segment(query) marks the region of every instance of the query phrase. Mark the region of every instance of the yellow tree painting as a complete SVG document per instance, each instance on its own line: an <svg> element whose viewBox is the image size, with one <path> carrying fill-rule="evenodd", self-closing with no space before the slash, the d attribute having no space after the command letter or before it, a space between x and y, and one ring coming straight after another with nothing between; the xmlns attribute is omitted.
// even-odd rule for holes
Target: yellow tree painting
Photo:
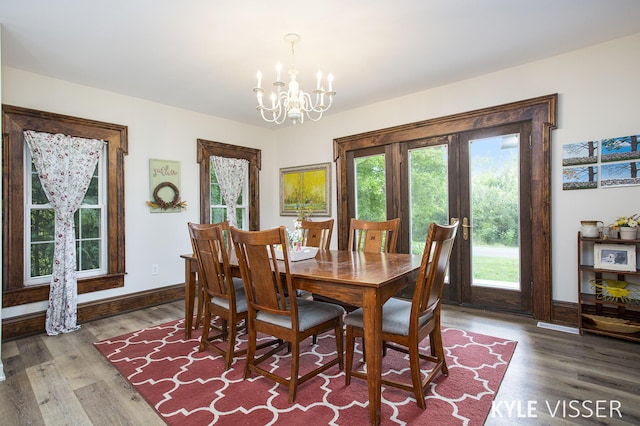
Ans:
<svg viewBox="0 0 640 426"><path fill-rule="evenodd" d="M330 163L323 163L308 166L285 168L280 169L280 203L281 215L301 216L301 218L311 216L326 216L330 215Z"/></svg>

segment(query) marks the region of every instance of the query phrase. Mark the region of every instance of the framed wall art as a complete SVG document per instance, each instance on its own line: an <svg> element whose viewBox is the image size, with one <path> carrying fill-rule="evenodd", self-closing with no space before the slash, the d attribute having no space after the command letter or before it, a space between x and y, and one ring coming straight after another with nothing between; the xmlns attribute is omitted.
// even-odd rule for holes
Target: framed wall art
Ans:
<svg viewBox="0 0 640 426"><path fill-rule="evenodd" d="M304 166L285 168L280 168L280 214L284 216L297 216L301 218L306 218L310 216L330 216L331 212L331 204L330 200L331 192L331 163L322 163Z"/></svg>
<svg viewBox="0 0 640 426"><path fill-rule="evenodd" d="M621 271L636 272L636 249L635 245L603 244L594 244L594 267L600 269L617 270Z"/></svg>
<svg viewBox="0 0 640 426"><path fill-rule="evenodd" d="M186 201L181 200L180 191L180 162L169 160L149 159L149 165L150 201L146 202L152 213L169 212L178 212L186 208Z"/></svg>

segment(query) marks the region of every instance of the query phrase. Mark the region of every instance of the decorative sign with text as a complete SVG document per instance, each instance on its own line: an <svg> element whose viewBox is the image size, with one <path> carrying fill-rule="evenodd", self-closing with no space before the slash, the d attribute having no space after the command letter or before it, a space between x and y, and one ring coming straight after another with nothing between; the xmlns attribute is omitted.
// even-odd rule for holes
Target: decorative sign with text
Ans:
<svg viewBox="0 0 640 426"><path fill-rule="evenodd" d="M178 212L187 207L186 201L182 201L180 197L180 164L178 161L150 159L149 164L150 178L149 176L150 188L150 200L145 203L150 206L152 212Z"/></svg>

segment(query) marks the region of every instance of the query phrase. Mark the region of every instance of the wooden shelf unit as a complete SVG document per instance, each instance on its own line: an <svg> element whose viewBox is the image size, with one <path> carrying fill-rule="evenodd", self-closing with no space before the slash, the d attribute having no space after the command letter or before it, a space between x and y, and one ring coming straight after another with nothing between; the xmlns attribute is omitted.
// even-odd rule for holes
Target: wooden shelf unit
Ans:
<svg viewBox="0 0 640 426"><path fill-rule="evenodd" d="M577 245L578 251L578 259L579 329L581 334L585 332L618 338L632 341L640 342L640 329L634 333L626 333L598 328L590 319L584 318L582 314L588 314L627 320L640 326L640 300L634 299L627 301L618 301L603 297L602 291L598 287L585 289L586 285L593 279L597 280L608 279L623 281L628 277L636 276L640 277L640 270L630 271L623 271L601 268L595 268L593 264L586 264L582 259L589 258L589 254L593 255L594 244L607 244L636 245L636 254L640 243L640 239L626 240L615 238L600 239L600 238L582 237L578 231Z"/></svg>

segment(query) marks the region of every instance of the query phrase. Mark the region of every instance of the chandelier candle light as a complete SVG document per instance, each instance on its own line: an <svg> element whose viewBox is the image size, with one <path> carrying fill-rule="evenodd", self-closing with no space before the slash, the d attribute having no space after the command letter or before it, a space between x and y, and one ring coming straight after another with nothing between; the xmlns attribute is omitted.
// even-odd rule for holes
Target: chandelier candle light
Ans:
<svg viewBox="0 0 640 426"><path fill-rule="evenodd" d="M294 124L304 122L304 116L313 121L318 121L326 110L331 106L333 97L336 93L332 88L333 78L332 73L327 76L328 88L326 92L322 83L322 73L318 70L316 87L311 94L300 89L297 80L298 71L294 64L290 67L288 72L290 79L287 90L283 90L285 84L281 79L282 66L279 62L276 67L276 80L273 84L277 92L271 94L271 107L264 105L263 100L264 90L261 86L262 74L259 70L257 76L257 87L252 90L256 93L258 105L257 109L265 121L280 124L284 122L287 117L291 119ZM291 45L292 59L295 53L295 46L300 40L300 35L291 33L284 36L284 40ZM312 94L315 95L315 101L312 100ZM328 103L324 103L327 97Z"/></svg>

